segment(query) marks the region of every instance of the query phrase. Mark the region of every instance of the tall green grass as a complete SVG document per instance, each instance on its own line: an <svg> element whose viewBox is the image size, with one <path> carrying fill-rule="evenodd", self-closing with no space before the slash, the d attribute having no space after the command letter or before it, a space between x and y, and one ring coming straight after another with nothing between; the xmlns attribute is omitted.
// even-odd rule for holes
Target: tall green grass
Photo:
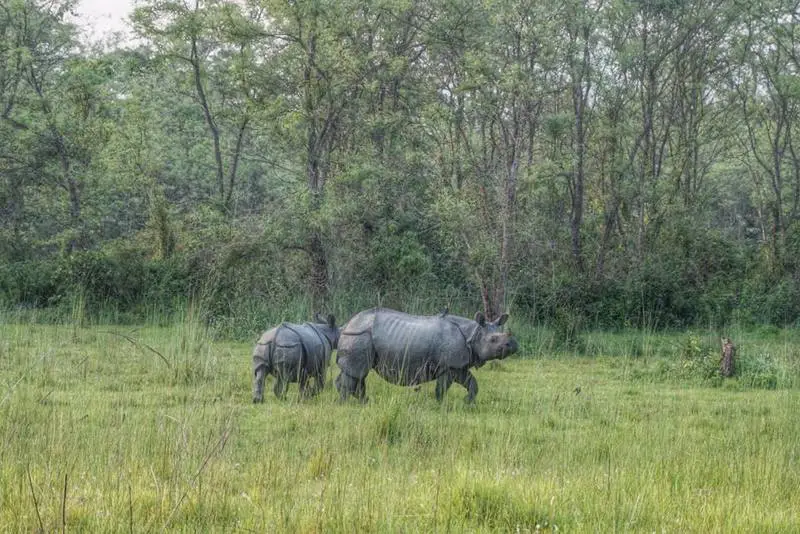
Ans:
<svg viewBox="0 0 800 534"><path fill-rule="evenodd" d="M743 378L717 382L683 370L693 343L704 350L716 350L717 332L584 332L582 353L558 352L548 329L511 324L523 342L520 356L476 369L480 390L475 407L463 404L464 390L455 384L441 405L433 399L433 383L416 390L388 385L372 373L367 380L369 403L338 403L331 383L319 397L301 402L293 385L285 402L268 395L262 405L251 405L250 342L219 341L209 330L196 309L189 308L170 326L123 327L82 323L43 325L9 321L0 325L0 522L7 531L58 530L97 532L186 531L287 532L794 532L800 529L796 493L800 480L800 404L796 345L800 334L792 329L732 333L742 362L770 359L778 379L765 387Z"/></svg>

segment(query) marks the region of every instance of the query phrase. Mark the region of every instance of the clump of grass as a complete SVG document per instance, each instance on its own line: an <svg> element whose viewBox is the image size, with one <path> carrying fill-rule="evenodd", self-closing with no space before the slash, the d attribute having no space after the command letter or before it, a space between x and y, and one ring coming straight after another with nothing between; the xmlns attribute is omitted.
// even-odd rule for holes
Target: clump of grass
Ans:
<svg viewBox="0 0 800 534"><path fill-rule="evenodd" d="M527 493L522 485L512 482L498 482L477 477L469 480L461 480L454 484L450 491L447 511L450 518L464 518L466 523L473 523L485 528L507 532L555 531L565 526L563 522L556 520L539 510L535 501Z"/></svg>
<svg viewBox="0 0 800 534"><path fill-rule="evenodd" d="M584 334L585 326L585 318L582 313L569 307L558 306L552 322L554 349L581 354L585 353L587 346Z"/></svg>
<svg viewBox="0 0 800 534"><path fill-rule="evenodd" d="M166 358L170 361L173 368L173 383L196 384L213 377L214 372L217 361L213 353L211 337L207 328L200 320L200 315L194 305L190 304L183 316L178 318L176 332L165 352Z"/></svg>
<svg viewBox="0 0 800 534"><path fill-rule="evenodd" d="M686 336L681 348L679 364L674 369L676 375L685 378L695 378L706 382L719 374L719 370L718 363L719 357L715 348L703 341L697 334L690 333Z"/></svg>
<svg viewBox="0 0 800 534"><path fill-rule="evenodd" d="M739 356L737 363L737 373L739 376L739 382L749 387L767 389L777 389L779 381L779 374L781 374L781 367L774 357L770 353L760 352L753 354L749 354L745 352Z"/></svg>
<svg viewBox="0 0 800 534"><path fill-rule="evenodd" d="M332 453L323 447L319 446L313 449L313 451L308 461L308 472L311 477L315 479L325 478L331 471L332 463Z"/></svg>
<svg viewBox="0 0 800 534"><path fill-rule="evenodd" d="M407 425L405 411L401 407L400 402L391 402L378 415L375 419L375 426L376 442L391 445L396 443L401 439L403 430Z"/></svg>
<svg viewBox="0 0 800 534"><path fill-rule="evenodd" d="M504 372L508 371L507 366L503 363L496 360L492 360L487 363L485 367L489 370L497 372Z"/></svg>

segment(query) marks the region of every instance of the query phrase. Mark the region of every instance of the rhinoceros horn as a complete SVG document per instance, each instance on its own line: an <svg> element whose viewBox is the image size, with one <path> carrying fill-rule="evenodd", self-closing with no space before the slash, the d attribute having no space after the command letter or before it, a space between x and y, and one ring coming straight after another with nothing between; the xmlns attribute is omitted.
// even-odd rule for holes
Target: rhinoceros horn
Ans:
<svg viewBox="0 0 800 534"><path fill-rule="evenodd" d="M485 316L481 311L476 312L474 320L482 327L485 327L487 323ZM504 313L493 323L498 327L503 325L507 321L509 317L509 313Z"/></svg>

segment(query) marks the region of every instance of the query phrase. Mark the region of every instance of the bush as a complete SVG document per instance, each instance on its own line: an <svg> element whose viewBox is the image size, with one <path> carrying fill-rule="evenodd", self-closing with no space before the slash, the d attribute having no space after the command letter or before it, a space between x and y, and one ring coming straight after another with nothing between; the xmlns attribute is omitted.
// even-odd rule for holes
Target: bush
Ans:
<svg viewBox="0 0 800 534"><path fill-rule="evenodd" d="M69 315L74 295L79 295L90 316L98 316L110 310L124 315L128 314L141 320L153 311L164 312L170 311L176 299L187 295L188 281L183 264L178 261L154 261L132 253L113 254L100 251L78 253L46 261L13 263L0 266L0 302L4 306L28 309L61 308Z"/></svg>
<svg viewBox="0 0 800 534"><path fill-rule="evenodd" d="M797 321L800 316L800 285L794 279L786 277L775 280L768 276L761 276L757 275L744 286L741 302L742 307L749 321L756 324L763 323L783 326Z"/></svg>
<svg viewBox="0 0 800 534"><path fill-rule="evenodd" d="M0 264L0 302L6 307L44 307L56 304L63 298L65 282L57 260L48 260L44 261L28 261Z"/></svg>
<svg viewBox="0 0 800 534"><path fill-rule="evenodd" d="M681 349L681 357L678 372L681 376L688 378L696 378L704 381L708 381L719 375L718 352L715 348L703 343L699 336L690 333L687 337Z"/></svg>

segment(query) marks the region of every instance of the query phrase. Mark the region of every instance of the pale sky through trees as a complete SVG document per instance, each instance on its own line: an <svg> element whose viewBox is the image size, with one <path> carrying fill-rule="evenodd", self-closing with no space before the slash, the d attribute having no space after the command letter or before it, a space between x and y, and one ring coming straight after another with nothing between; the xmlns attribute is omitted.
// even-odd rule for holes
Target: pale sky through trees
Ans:
<svg viewBox="0 0 800 534"><path fill-rule="evenodd" d="M80 0L76 10L77 18L77 23L87 34L92 40L99 39L105 35L114 32L123 32L128 30L126 20L133 8L134 0Z"/></svg>

